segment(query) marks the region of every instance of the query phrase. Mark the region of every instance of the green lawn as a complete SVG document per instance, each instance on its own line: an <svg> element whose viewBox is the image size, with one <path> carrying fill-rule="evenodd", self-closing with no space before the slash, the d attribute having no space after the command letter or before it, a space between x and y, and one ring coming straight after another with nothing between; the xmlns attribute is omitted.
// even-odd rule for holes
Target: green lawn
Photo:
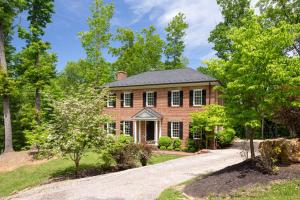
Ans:
<svg viewBox="0 0 300 200"><path fill-rule="evenodd" d="M57 177L63 174L68 173L74 172L74 166L73 162L67 159L57 159L55 160L51 160L45 163L38 165L21 167L13 171L0 173L0 197L6 196L8 195L26 188L35 186L46 182L53 177ZM92 167L97 165L99 161L99 156L95 153L89 153L85 156L84 156L81 162L81 168L87 168ZM150 158L149 164L154 164L162 162L180 157L181 156L159 154L155 154Z"/></svg>
<svg viewBox="0 0 300 200"><path fill-rule="evenodd" d="M157 199L158 200L180 200L184 198L181 192L178 191L172 188L167 188L169 189L164 190Z"/></svg>
<svg viewBox="0 0 300 200"><path fill-rule="evenodd" d="M289 180L291 181L287 181L279 183L275 183L268 186L257 186L253 188L247 190L247 189L236 193L231 196L227 196L223 198L223 199L230 200L300 200L300 180ZM158 199L159 200L181 200L186 199L182 194L182 193L172 188L171 188L164 190L160 195ZM211 196L206 199L210 200L217 200L222 199L222 198Z"/></svg>
<svg viewBox="0 0 300 200"><path fill-rule="evenodd" d="M168 154L153 154L150 160L149 159L149 163L150 165L159 163L174 159L181 157L183 156Z"/></svg>

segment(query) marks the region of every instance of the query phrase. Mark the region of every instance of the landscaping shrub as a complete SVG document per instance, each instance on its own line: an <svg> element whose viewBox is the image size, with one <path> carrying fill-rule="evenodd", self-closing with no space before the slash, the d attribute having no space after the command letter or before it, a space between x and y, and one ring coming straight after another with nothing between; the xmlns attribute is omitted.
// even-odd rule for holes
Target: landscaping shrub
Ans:
<svg viewBox="0 0 300 200"><path fill-rule="evenodd" d="M175 149L175 150L179 148L180 150L181 144L181 140L177 138L173 140L173 149Z"/></svg>
<svg viewBox="0 0 300 200"><path fill-rule="evenodd" d="M135 167L139 159L140 151L141 148L137 144L133 143L133 140L131 136L129 136L121 135L111 140L107 145L107 146L106 150L102 152L102 160L104 161L104 165L105 167L109 167L113 165L115 165L119 168L125 169Z"/></svg>
<svg viewBox="0 0 300 200"><path fill-rule="evenodd" d="M235 136L235 132L234 130L230 128L227 128L223 130L218 132L216 135L216 139L218 143L221 147L225 147L230 145L232 142Z"/></svg>
<svg viewBox="0 0 300 200"><path fill-rule="evenodd" d="M120 143L126 143L127 144L135 142L134 141L133 137L128 135L122 134L118 136L118 139Z"/></svg>
<svg viewBox="0 0 300 200"><path fill-rule="evenodd" d="M176 148L173 150L177 151L181 151L181 148Z"/></svg>
<svg viewBox="0 0 300 200"><path fill-rule="evenodd" d="M166 146L160 146L160 148L159 146L160 150L166 150L167 149Z"/></svg>
<svg viewBox="0 0 300 200"><path fill-rule="evenodd" d="M146 166L148 163L149 159L150 159L152 154L152 150L151 147L148 146L143 144L140 144L139 147L139 160L142 166Z"/></svg>
<svg viewBox="0 0 300 200"><path fill-rule="evenodd" d="M167 147L167 150L173 150L173 146L171 145Z"/></svg>
<svg viewBox="0 0 300 200"><path fill-rule="evenodd" d="M196 143L193 139L189 139L187 142L187 151L190 152L195 152L197 149Z"/></svg>
<svg viewBox="0 0 300 200"><path fill-rule="evenodd" d="M160 137L158 142L159 146L159 147L164 146L167 148L173 144L173 140L169 137L167 136L163 136L161 137Z"/></svg>

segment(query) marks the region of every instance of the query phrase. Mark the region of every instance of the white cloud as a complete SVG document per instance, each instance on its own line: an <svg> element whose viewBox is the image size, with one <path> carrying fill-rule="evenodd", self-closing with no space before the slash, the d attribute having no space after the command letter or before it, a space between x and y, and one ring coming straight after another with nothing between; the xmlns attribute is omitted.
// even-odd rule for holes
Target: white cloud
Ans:
<svg viewBox="0 0 300 200"><path fill-rule="evenodd" d="M189 24L189 28L186 32L185 44L186 43L187 50L191 50L199 47L200 46L208 46L208 39L210 31L222 20L221 14L216 2L211 0L149 0L125 0L125 2L129 4L131 9L137 17L136 17L135 21L137 21L146 15L149 15L149 20L156 23L161 27L165 27L170 20L179 12L186 14L186 19Z"/></svg>

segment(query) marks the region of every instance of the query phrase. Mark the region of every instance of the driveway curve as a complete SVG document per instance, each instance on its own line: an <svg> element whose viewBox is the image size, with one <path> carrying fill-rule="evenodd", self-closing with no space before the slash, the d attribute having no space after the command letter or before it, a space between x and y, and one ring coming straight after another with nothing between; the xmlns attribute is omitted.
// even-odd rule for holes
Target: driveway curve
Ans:
<svg viewBox="0 0 300 200"><path fill-rule="evenodd" d="M240 155L240 149L225 149L223 150L215 150L208 153L184 157L158 164L149 166L132 169L114 173L75 180L71 180L44 185L31 189L20 192L13 196L6 199L39 200L116 200L151 200L157 198L162 191L170 186L175 185L188 180L202 174L216 171L228 166L241 162L243 159Z"/></svg>

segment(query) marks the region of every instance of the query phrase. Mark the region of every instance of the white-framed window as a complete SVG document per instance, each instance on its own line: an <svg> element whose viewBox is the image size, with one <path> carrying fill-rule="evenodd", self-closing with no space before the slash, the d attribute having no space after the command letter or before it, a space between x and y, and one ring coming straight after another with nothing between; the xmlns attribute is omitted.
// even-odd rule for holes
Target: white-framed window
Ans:
<svg viewBox="0 0 300 200"><path fill-rule="evenodd" d="M131 97L131 93L129 92L124 92L124 107L131 107L131 100L132 102Z"/></svg>
<svg viewBox="0 0 300 200"><path fill-rule="evenodd" d="M111 122L106 124L107 130L106 129L107 133L108 134L115 134L115 122Z"/></svg>
<svg viewBox="0 0 300 200"><path fill-rule="evenodd" d="M155 97L154 92L146 92L146 106L149 107L153 107L154 105Z"/></svg>
<svg viewBox="0 0 300 200"><path fill-rule="evenodd" d="M124 121L123 124L123 134L128 135L132 134L131 133L131 121Z"/></svg>
<svg viewBox="0 0 300 200"><path fill-rule="evenodd" d="M108 99L107 102L107 107L111 107L109 108L115 107L115 103L116 99L115 98L115 94L113 93L109 93Z"/></svg>
<svg viewBox="0 0 300 200"><path fill-rule="evenodd" d="M171 122L171 137L174 138L179 138L180 136L180 122Z"/></svg>
<svg viewBox="0 0 300 200"><path fill-rule="evenodd" d="M202 130L198 131L197 129L197 131L193 133L193 139L202 139L202 135L203 131Z"/></svg>
<svg viewBox="0 0 300 200"><path fill-rule="evenodd" d="M202 89L197 89L193 90L193 106L201 106L202 104Z"/></svg>
<svg viewBox="0 0 300 200"><path fill-rule="evenodd" d="M171 93L171 106L174 107L180 106L180 91L178 90L172 90Z"/></svg>

